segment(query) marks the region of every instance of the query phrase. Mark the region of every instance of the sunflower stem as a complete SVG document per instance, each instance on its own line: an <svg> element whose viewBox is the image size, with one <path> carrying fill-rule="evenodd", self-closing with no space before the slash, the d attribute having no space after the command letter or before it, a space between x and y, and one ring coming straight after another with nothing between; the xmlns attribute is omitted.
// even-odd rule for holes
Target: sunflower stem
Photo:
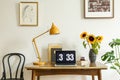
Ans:
<svg viewBox="0 0 120 80"><path fill-rule="evenodd" d="M91 50L91 47L87 39L86 40L88 45Z"/></svg>

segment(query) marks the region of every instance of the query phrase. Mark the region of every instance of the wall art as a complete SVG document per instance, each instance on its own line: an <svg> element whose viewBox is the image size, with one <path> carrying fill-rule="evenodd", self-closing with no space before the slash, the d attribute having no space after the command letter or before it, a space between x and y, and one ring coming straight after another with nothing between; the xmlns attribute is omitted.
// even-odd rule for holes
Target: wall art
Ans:
<svg viewBox="0 0 120 80"><path fill-rule="evenodd" d="M84 18L113 18L114 16L114 0L84 0Z"/></svg>
<svg viewBox="0 0 120 80"><path fill-rule="evenodd" d="M38 24L38 2L20 2L19 7L20 8L19 15L20 18L18 19L20 19L19 22L21 26L37 26Z"/></svg>
<svg viewBox="0 0 120 80"><path fill-rule="evenodd" d="M48 55L49 63L55 64L56 58L56 51L61 51L62 49L62 45L59 43L52 43L48 45Z"/></svg>

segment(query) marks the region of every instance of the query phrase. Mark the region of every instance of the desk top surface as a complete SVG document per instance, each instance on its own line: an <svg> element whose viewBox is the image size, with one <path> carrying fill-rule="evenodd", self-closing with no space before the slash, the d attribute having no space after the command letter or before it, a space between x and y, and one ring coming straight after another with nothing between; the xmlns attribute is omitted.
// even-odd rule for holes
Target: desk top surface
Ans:
<svg viewBox="0 0 120 80"><path fill-rule="evenodd" d="M34 70L38 69L36 70L40 69L44 70L42 69L107 69L107 66L104 64L97 62L95 63L88 63L87 65L83 66L82 66L78 63L77 62L77 66L56 66L52 64L46 63L48 64L42 65L27 65L24 67L28 70Z"/></svg>

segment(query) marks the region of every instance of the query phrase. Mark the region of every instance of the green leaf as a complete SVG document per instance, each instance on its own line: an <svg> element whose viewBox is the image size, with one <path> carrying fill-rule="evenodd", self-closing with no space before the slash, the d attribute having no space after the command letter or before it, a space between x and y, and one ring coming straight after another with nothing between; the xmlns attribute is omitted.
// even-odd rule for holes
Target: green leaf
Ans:
<svg viewBox="0 0 120 80"><path fill-rule="evenodd" d="M120 63L117 62L114 64L120 68Z"/></svg>
<svg viewBox="0 0 120 80"><path fill-rule="evenodd" d="M113 66L109 67L112 69L116 69L117 68Z"/></svg>
<svg viewBox="0 0 120 80"><path fill-rule="evenodd" d="M113 62L111 61L115 59L114 52L115 51L110 51L112 52L107 52L102 56L101 57L102 61L107 61L109 63Z"/></svg>
<svg viewBox="0 0 120 80"><path fill-rule="evenodd" d="M112 49L114 45L114 43L112 42L110 42L109 45Z"/></svg>
<svg viewBox="0 0 120 80"><path fill-rule="evenodd" d="M84 48L86 48L86 44L84 40L83 43Z"/></svg>
<svg viewBox="0 0 120 80"><path fill-rule="evenodd" d="M96 41L93 45L95 49L98 45Z"/></svg>
<svg viewBox="0 0 120 80"><path fill-rule="evenodd" d="M98 49L100 49L100 45L98 43Z"/></svg>
<svg viewBox="0 0 120 80"><path fill-rule="evenodd" d="M98 49L93 49L95 54L98 54Z"/></svg>
<svg viewBox="0 0 120 80"><path fill-rule="evenodd" d="M116 39L115 41L116 45L120 45L120 39Z"/></svg>
<svg viewBox="0 0 120 80"><path fill-rule="evenodd" d="M120 45L120 39L113 39L112 42L109 43L109 45L112 49L114 46Z"/></svg>

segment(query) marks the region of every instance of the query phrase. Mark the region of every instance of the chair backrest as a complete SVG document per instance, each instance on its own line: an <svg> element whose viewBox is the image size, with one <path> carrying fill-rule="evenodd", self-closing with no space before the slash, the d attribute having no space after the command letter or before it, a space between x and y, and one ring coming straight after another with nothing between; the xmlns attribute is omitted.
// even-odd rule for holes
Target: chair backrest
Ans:
<svg viewBox="0 0 120 80"><path fill-rule="evenodd" d="M23 54L19 53L11 53L7 54L3 57L2 61L3 65L3 73L2 80L6 80L7 79L6 76L7 75L6 72L7 72L6 69L7 67L8 69L7 70L9 70L9 75L11 80L12 80L12 78L18 79L16 78L18 78L18 71L19 73L19 78L23 80L24 79L23 74L23 70L25 62L25 56ZM12 65L11 66L12 63L10 62L14 62L13 61L14 59L12 58L16 58L15 59L17 58L17 61L16 60L15 63L14 63L12 64L15 64L16 68L15 66L16 70L15 68L15 73L14 78L13 75L13 71L11 70L15 67L11 67ZM18 62L17 65L16 63L17 62ZM13 57L13 56L14 56L14 57Z"/></svg>

